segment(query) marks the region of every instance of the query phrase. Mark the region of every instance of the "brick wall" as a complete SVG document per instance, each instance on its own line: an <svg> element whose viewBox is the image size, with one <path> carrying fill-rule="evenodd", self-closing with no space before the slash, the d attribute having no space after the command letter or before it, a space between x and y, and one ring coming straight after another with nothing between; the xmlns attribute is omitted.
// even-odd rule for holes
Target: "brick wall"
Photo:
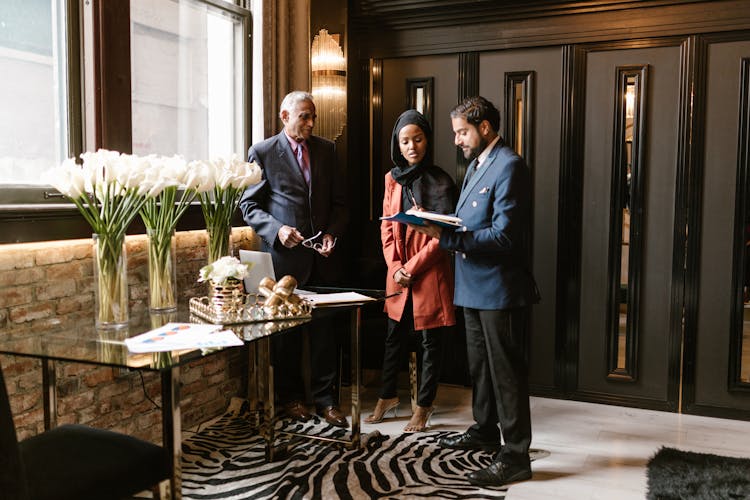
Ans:
<svg viewBox="0 0 750 500"><path fill-rule="evenodd" d="M93 285L92 243L88 239L0 245L0 335L42 328L53 323L73 322L82 315L90 315L94 304ZM161 441L161 412L148 398L159 404L162 396L158 374L137 372L58 361L56 368L58 399L58 424L79 423L116 430L156 442ZM242 393L247 364L241 350L235 349L187 364L181 368L182 425L187 428L219 415L228 405L231 397ZM43 430L43 412L40 362L30 358L0 355L19 439L39 433ZM177 287L181 300L205 294L205 285L196 281L198 271L206 262L206 231L177 232ZM129 298L131 315L147 308L148 277L147 272L146 236L127 236ZM250 227L233 228L233 249L257 249L257 238Z"/></svg>

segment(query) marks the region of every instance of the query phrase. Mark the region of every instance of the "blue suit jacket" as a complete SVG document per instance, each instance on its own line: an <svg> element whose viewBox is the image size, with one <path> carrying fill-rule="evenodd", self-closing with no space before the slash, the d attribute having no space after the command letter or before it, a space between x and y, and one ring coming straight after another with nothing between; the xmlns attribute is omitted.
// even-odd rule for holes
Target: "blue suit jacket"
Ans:
<svg viewBox="0 0 750 500"><path fill-rule="evenodd" d="M278 278L288 274L294 276L300 285L306 284L315 265L320 275L334 275L341 266L335 264L336 250L326 259L315 251L300 245L290 249L283 246L277 239L278 229L283 225L295 226L307 239L320 231L338 238L343 234L347 221L346 198L343 180L336 170L335 143L313 135L308 141L311 175L311 185L309 190L287 138L283 131L277 135L254 145L249 149L248 161L256 161L262 170L261 182L247 188L240 201L239 205L246 223L253 228L262 240L262 250L271 253L275 272Z"/></svg>
<svg viewBox="0 0 750 500"><path fill-rule="evenodd" d="M459 306L485 310L515 308L538 302L539 298L535 283L527 265L530 222L531 189L530 173L523 159L499 139L480 169L463 184L455 214L463 220L463 226L455 231L443 230L440 240L441 247L455 252L455 290L454 303ZM474 169L475 159L469 167Z"/></svg>

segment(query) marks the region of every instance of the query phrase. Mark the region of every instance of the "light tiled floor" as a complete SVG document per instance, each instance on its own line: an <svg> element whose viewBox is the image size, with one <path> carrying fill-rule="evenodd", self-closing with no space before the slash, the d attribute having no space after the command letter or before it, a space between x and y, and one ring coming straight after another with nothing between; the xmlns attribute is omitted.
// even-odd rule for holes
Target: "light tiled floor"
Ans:
<svg viewBox="0 0 750 500"><path fill-rule="evenodd" d="M646 462L662 445L700 452L750 458L750 422L720 419L596 404L534 397L531 401L533 437L532 447L548 451L550 455L532 463L533 480L510 486L507 495L507 500L572 499L642 500L646 493ZM469 388L441 385L430 429L464 431L473 421L471 414L471 392ZM408 393L403 392L398 417L373 425L363 424L363 433L377 429L382 433L391 435L400 432L411 416ZM362 395L363 418L371 412L377 397L376 384L368 384Z"/></svg>

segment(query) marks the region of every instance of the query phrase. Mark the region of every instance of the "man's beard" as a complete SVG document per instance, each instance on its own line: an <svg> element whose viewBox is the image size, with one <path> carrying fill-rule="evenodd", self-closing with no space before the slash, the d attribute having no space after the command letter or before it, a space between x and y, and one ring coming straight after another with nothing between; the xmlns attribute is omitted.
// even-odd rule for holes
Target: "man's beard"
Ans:
<svg viewBox="0 0 750 500"><path fill-rule="evenodd" d="M482 153L489 143L484 137L480 137L480 141L477 147L469 149L468 152L464 152L465 159L469 160L473 160L479 156Z"/></svg>

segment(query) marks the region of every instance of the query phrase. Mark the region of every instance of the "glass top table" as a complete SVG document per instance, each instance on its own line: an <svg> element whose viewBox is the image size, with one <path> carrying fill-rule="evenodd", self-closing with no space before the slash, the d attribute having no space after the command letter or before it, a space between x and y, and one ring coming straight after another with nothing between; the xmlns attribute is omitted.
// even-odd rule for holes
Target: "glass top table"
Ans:
<svg viewBox="0 0 750 500"><path fill-rule="evenodd" d="M170 322L191 323L207 323L189 313L187 304L181 304L176 312L164 313L150 313L146 310L132 315L127 326L119 328L97 328L94 324L93 311L65 319L53 318L43 326L21 327L0 334L0 353L60 361L65 361L153 371L162 371L220 351L225 348L213 348L209 350L191 349L149 353L131 353L123 340L162 326ZM252 342L276 334L285 332L310 322L313 318L306 317L231 325L226 326L245 342Z"/></svg>
<svg viewBox="0 0 750 500"><path fill-rule="evenodd" d="M164 448L169 452L172 468L168 498L181 499L181 460L180 367L194 360L237 347L183 350L152 353L130 353L123 340L151 330L170 322L206 322L190 314L188 304L181 304L175 313L151 313L146 309L131 311L129 324L121 329L97 328L94 323L93 308L36 322L29 325L10 325L0 335L0 353L10 355L41 359L45 429L56 427L57 413L57 401L55 373L55 362L71 362L159 372L161 377L162 403L162 435ZM249 381L248 399L260 409L265 426L262 432L266 438L266 453L273 460L275 434L272 427L275 416L272 388L273 367L270 352L270 339L278 335L288 334L331 314L331 311L350 313L352 389L351 393L352 413L351 438L342 443L354 448L360 444L360 420L359 397L361 378L359 365L360 349L361 307L374 299L379 303L384 298L381 290L356 290L371 298L367 301L347 303L313 310L312 317L264 321L226 326L242 339L254 364L255 381ZM320 288L319 293L343 291L337 288Z"/></svg>

